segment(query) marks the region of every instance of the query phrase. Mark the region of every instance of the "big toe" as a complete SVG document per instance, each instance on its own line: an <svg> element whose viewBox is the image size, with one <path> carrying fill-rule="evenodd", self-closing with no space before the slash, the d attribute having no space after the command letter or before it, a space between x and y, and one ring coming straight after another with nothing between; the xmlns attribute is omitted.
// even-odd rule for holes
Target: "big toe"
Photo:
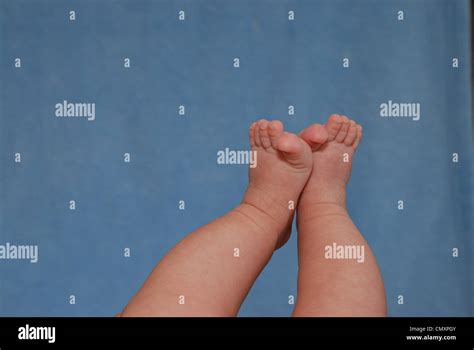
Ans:
<svg viewBox="0 0 474 350"><path fill-rule="evenodd" d="M279 139L277 143L277 148L278 150L294 157L297 157L302 151L303 150L301 142L299 138L294 134L286 132L284 132L282 136Z"/></svg>
<svg viewBox="0 0 474 350"><path fill-rule="evenodd" d="M301 132L300 137L311 147L312 151L315 151L321 147L321 145L327 142L329 136L327 129L323 125L317 124L313 124L308 127Z"/></svg>

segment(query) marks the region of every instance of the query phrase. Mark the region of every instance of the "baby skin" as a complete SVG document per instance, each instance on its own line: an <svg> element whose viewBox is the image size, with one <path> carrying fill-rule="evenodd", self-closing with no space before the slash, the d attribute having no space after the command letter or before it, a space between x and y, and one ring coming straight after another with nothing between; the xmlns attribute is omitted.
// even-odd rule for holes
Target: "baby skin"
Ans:
<svg viewBox="0 0 474 350"><path fill-rule="evenodd" d="M298 241L299 259L298 296L294 316L339 315L385 315L385 296L379 271L370 250L350 219L345 208L345 187L350 175L351 159L361 137L361 128L345 117L333 115L324 126L315 124L303 131L300 136L285 131L281 122L261 120L252 124L249 131L250 148L257 153L257 167L249 169L249 184L241 204L225 215L195 230L175 246L158 264L137 293L119 316L236 316L242 303L254 282L270 259L274 250L283 246L290 236L295 207L299 212L297 222L299 233ZM367 246L364 267L353 266L353 262L324 261L324 248L329 238L336 241ZM349 154L349 163L340 164L340 152Z"/></svg>
<svg viewBox="0 0 474 350"><path fill-rule="evenodd" d="M298 231L298 254L299 264L297 301L293 316L386 316L386 303L384 286L378 266L369 246L352 221L346 209L346 189L352 169L352 159L362 137L362 127L346 117L334 114L328 120L325 126L328 135L327 142L320 144L320 125L314 125L307 128L299 135L313 148L313 166L312 173L302 193L298 207L297 227ZM335 246L340 247L354 247L365 254L357 260L350 256L342 256L342 259L326 254L328 247Z"/></svg>

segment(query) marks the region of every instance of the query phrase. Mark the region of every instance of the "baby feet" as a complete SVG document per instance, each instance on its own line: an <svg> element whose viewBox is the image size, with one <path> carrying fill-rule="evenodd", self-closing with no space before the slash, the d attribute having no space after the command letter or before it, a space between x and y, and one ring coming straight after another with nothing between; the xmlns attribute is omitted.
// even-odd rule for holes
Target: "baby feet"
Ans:
<svg viewBox="0 0 474 350"><path fill-rule="evenodd" d="M345 189L350 177L352 165L352 158L362 136L362 127L346 117L335 114L330 117L325 125L314 124L307 128L298 136L284 131L282 123L278 121L261 120L252 124L249 131L251 150L256 152L256 167L249 170L249 184L245 195L242 204L251 206L263 213L276 225L278 234L277 248L284 244L290 236L294 210L300 200L300 207L309 207L323 203L336 205L345 208Z"/></svg>
<svg viewBox="0 0 474 350"><path fill-rule="evenodd" d="M295 208L296 208L299 196L309 177L313 166L313 156L310 146L295 134L284 131L282 123L276 120L270 122L266 120L261 120L252 124L249 131L251 150L256 152L256 167L249 170L249 184L242 203L256 208L270 218L276 226L278 231L277 248L284 244L288 239L291 232L291 225ZM322 127L314 132L311 143L314 147L326 141L327 135L326 130Z"/></svg>
<svg viewBox="0 0 474 350"><path fill-rule="evenodd" d="M300 136L304 140L310 145L313 151L313 163L312 174L306 185L301 198L301 202L310 205L320 203L330 203L345 207L345 189L350 177L352 166L352 159L355 151L362 137L362 127L346 117L341 115L333 114L329 118L324 127L328 135L326 143L320 145L321 126L316 124L309 127L302 132Z"/></svg>

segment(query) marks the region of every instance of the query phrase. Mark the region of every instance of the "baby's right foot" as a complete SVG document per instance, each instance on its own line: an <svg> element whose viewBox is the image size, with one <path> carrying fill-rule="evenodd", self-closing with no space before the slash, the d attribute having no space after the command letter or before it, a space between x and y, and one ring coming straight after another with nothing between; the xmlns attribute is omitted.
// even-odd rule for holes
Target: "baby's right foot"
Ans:
<svg viewBox="0 0 474 350"><path fill-rule="evenodd" d="M318 139L320 125L312 125L303 131L300 136L304 140L310 145L313 151L313 169L310 177L301 196L301 202L310 205L321 203L331 203L345 208L345 189L350 177L352 165L352 158L362 136L362 127L346 117L335 114L332 114L325 125L328 135L328 139L327 143L320 145L313 141Z"/></svg>

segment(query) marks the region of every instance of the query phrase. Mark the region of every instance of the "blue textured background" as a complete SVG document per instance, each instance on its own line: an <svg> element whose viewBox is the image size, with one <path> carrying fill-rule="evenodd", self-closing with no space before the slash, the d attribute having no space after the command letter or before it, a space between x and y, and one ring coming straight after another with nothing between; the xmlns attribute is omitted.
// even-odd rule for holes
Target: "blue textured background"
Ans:
<svg viewBox="0 0 474 350"><path fill-rule="evenodd" d="M189 232L229 210L240 201L247 182L246 166L217 166L215 153L222 148L247 149L247 128L252 121L262 117L279 119L294 133L313 122L323 122L334 111L354 118L364 126L364 139L356 156L348 197L349 210L377 256L386 284L390 316L473 316L472 137L469 38L469 8L467 0L397 1L56 1L0 1L0 244L39 244L39 262L0 260L0 315L112 315L121 310L165 252ZM252 289L242 309L240 315L287 316L291 311L287 295L296 293L297 258L295 234L289 243L277 252ZM72 102L96 102L96 120L55 118L53 105L66 99ZM379 117L379 105L389 100L421 103L421 121ZM186 10L186 21L177 21L178 10ZM186 105L186 116L178 116L177 106ZM234 70L232 58L240 57L241 68ZM123 58L131 57L131 69L123 68ZM452 57L459 57L459 69L451 68ZM342 67L343 57L351 58L349 70ZM405 21L397 21L397 10L405 11ZM22 58L22 69L14 68L14 58ZM131 163L123 163L123 153L131 152ZM78 202L75 212L68 209L71 198ZM186 211L177 210L180 199L186 200ZM288 10L295 10L295 21L287 21ZM132 257L123 258L123 248L131 248ZM69 10L76 10L76 22L69 21ZM405 211L397 210L397 200L405 201ZM295 105L296 115L288 116L288 105ZM15 152L22 153L22 163L14 163ZM460 163L452 163L451 155L459 152ZM452 258L452 247L459 247L459 258ZM397 305L397 295L404 295L404 305ZM76 305L69 305L70 294L76 295Z"/></svg>

